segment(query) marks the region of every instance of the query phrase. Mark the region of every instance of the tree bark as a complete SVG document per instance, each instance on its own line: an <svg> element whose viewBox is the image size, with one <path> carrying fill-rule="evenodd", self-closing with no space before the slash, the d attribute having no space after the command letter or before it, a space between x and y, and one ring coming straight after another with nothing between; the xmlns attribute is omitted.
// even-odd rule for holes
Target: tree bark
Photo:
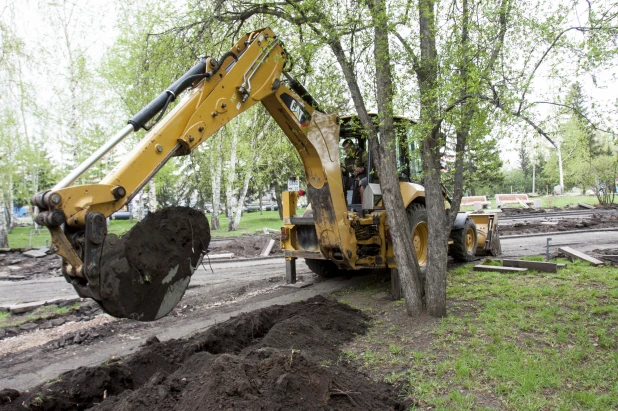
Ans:
<svg viewBox="0 0 618 411"><path fill-rule="evenodd" d="M9 219L7 223L7 232L11 234L15 225L14 200L13 189L13 177L12 173L9 173L9 180L7 196L8 196L8 215Z"/></svg>
<svg viewBox="0 0 618 411"><path fill-rule="evenodd" d="M393 116L393 92L390 51L388 40L388 22L386 6L383 0L369 0L372 13L375 43L374 48L374 56L376 68L376 88L379 118L380 141L374 136L369 137L369 144L380 177L380 181L397 263L397 267L408 314L412 316L418 316L423 312L421 287L418 264L412 241L412 230L409 224L407 213L403 206L403 200L397 175L396 140Z"/></svg>
<svg viewBox="0 0 618 411"><path fill-rule="evenodd" d="M235 126L232 131L232 138L230 152L229 166L226 170L226 214L228 218L228 231L233 231L233 211L234 187L236 175L236 167L237 155L236 151L240 125L238 117L235 121Z"/></svg>
<svg viewBox="0 0 618 411"><path fill-rule="evenodd" d="M229 231L234 231L238 230L239 225L242 213L244 203L252 174L250 168L245 174L243 184L243 188L239 196L235 213L231 230Z"/></svg>
<svg viewBox="0 0 618 411"><path fill-rule="evenodd" d="M153 179L149 183L149 209L151 212L155 212L157 208L156 189L156 185Z"/></svg>
<svg viewBox="0 0 618 411"><path fill-rule="evenodd" d="M419 14L420 58L417 74L420 87L420 105L421 111L419 124L424 134L423 145L423 167L425 179L426 201L429 231L428 262L426 277L426 296L427 310L430 315L437 317L442 317L446 315L446 284L447 262L447 247L450 228L445 210L441 182L440 150L443 145L440 136L440 122L438 118L439 109L438 94L438 67L437 60L435 16L434 12L435 0L418 0Z"/></svg>
<svg viewBox="0 0 618 411"><path fill-rule="evenodd" d="M6 208L4 199L2 195L0 195L0 248L8 248L9 246L7 229L7 225L5 208Z"/></svg>
<svg viewBox="0 0 618 411"><path fill-rule="evenodd" d="M211 164L214 156L215 163L214 174L212 180L212 207L211 226L211 230L218 230L220 227L219 212L220 214L221 188L222 167L221 142L222 137L220 133L217 137L218 145L217 149L211 150Z"/></svg>

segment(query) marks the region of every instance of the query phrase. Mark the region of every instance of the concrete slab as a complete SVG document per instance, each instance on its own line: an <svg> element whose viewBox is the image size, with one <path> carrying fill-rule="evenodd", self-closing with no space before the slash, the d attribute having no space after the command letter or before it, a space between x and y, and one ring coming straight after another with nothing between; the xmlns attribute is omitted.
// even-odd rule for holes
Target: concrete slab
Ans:
<svg viewBox="0 0 618 411"><path fill-rule="evenodd" d="M562 247L558 250L569 256L573 258L577 258L588 262L594 265L604 265L604 262L588 255L582 252L576 250L569 247Z"/></svg>
<svg viewBox="0 0 618 411"><path fill-rule="evenodd" d="M557 273L557 264L553 263L533 261L507 259L503 259L503 267L513 267L526 268L542 272Z"/></svg>
<svg viewBox="0 0 618 411"><path fill-rule="evenodd" d="M274 239L270 239L264 246L260 255L263 256L269 256L274 246L276 241Z"/></svg>
<svg viewBox="0 0 618 411"><path fill-rule="evenodd" d="M45 257L47 254L44 252L37 250L32 250L22 253L22 255L33 258L38 258Z"/></svg>
<svg viewBox="0 0 618 411"><path fill-rule="evenodd" d="M280 286L283 288L292 288L299 289L308 287L314 284L314 282L297 282L293 284L284 284Z"/></svg>
<svg viewBox="0 0 618 411"><path fill-rule="evenodd" d="M208 256L202 260L207 263L208 259L213 260L227 259L231 259L234 257L234 253L226 253L222 254L208 254Z"/></svg>
<svg viewBox="0 0 618 411"><path fill-rule="evenodd" d="M474 271L493 272L493 271L498 272L525 272L529 269L525 268L511 267L496 266L476 265L473 269Z"/></svg>
<svg viewBox="0 0 618 411"><path fill-rule="evenodd" d="M23 304L12 305L9 307L9 311L13 314L18 314L27 312L32 311L44 305L45 305L45 301L38 301L36 302L25 303Z"/></svg>

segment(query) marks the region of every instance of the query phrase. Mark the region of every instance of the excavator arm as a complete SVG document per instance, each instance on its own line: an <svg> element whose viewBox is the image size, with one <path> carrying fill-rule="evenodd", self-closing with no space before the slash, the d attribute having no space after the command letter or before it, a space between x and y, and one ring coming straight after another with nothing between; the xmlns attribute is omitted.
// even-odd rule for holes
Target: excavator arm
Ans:
<svg viewBox="0 0 618 411"><path fill-rule="evenodd" d="M107 233L106 218L130 202L144 186L172 157L187 155L234 118L257 103L262 102L298 151L304 165L312 201L324 207L316 206L316 227L324 255L347 253L346 258L354 259L354 246L343 251L343 244L352 244L351 231L347 228L346 208L339 169L339 154L337 142L338 126L335 115L325 115L315 109L315 102L302 86L289 77L283 70L288 56L279 38L269 29L265 28L245 35L219 60L209 57L200 59L196 65L131 119L128 125L52 189L35 195L32 202L40 209L36 222L49 228L52 238L52 251L63 257L63 274L81 296L95 299L111 315L146 321L157 319L170 312L183 295L198 260L209 245L203 242L198 247L192 241L182 259L170 265L168 274L154 278L142 269L137 269L127 256L130 248L113 234ZM142 128L150 130L140 143L98 184L72 185L86 170L126 136ZM173 109L161 119L167 107L184 90L188 90ZM158 115L153 126L146 124Z"/></svg>

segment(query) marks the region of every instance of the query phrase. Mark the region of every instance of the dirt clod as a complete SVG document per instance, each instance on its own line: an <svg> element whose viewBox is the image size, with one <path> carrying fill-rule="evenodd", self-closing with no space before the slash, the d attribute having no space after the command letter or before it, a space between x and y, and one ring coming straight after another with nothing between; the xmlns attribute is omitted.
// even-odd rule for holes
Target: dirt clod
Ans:
<svg viewBox="0 0 618 411"><path fill-rule="evenodd" d="M172 340L165 342L149 339L136 354L116 362L98 367L82 368L62 374L57 381L31 389L28 393L12 393L12 403L3 405L2 409L17 410L25 406L34 409L93 408L99 410L150 410L154 409L203 410L237 409L254 410L405 409L408 403L398 400L396 390L387 384L373 381L338 360L341 346L366 330L366 316L359 311L322 297L315 297L309 300L284 306L274 306L235 317L187 340ZM0 403L8 393L1 392Z"/></svg>

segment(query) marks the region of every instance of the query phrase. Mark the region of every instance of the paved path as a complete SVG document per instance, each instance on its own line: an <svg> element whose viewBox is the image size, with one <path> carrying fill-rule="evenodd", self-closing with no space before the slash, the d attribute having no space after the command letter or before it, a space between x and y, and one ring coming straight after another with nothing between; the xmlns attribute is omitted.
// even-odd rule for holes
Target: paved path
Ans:
<svg viewBox="0 0 618 411"><path fill-rule="evenodd" d="M232 288L238 286L238 284L278 276L285 277L285 262L283 258L271 258L273 259L221 262L213 263L209 266L207 261L197 269L191 279L190 288L207 286L212 287ZM55 298L68 297L75 297L76 293L71 285L62 277L56 277L38 280L13 282L9 281L0 281L0 305L50 300ZM297 264L297 274L301 275L310 272L304 263L304 259L298 259Z"/></svg>
<svg viewBox="0 0 618 411"><path fill-rule="evenodd" d="M285 264L283 258L272 259L222 262L213 263L209 266L207 261L197 269L191 280L190 288L201 287L214 287L221 288L221 292L247 282L279 276L285 277ZM555 250L561 246L568 246L584 252L589 252L595 249L608 248L618 248L618 231L600 231L598 232L584 232L561 234L553 234L514 238L505 238L501 239L503 256L508 257L515 257L531 255L541 255L545 253L546 238L551 237L551 250ZM76 293L70 285L61 277L15 282L0 281L0 304L17 303L36 301L43 301L61 297L75 297ZM310 272L304 263L304 259L297 259L297 272L299 276Z"/></svg>
<svg viewBox="0 0 618 411"><path fill-rule="evenodd" d="M563 246L568 246L583 252L589 252L596 249L613 248L618 248L618 231L599 231L597 232L585 232L562 234L551 234L525 237L511 238L505 238L501 239L502 251L504 257L515 257L533 255L545 255L547 238L551 238L550 245L550 251L554 251Z"/></svg>

